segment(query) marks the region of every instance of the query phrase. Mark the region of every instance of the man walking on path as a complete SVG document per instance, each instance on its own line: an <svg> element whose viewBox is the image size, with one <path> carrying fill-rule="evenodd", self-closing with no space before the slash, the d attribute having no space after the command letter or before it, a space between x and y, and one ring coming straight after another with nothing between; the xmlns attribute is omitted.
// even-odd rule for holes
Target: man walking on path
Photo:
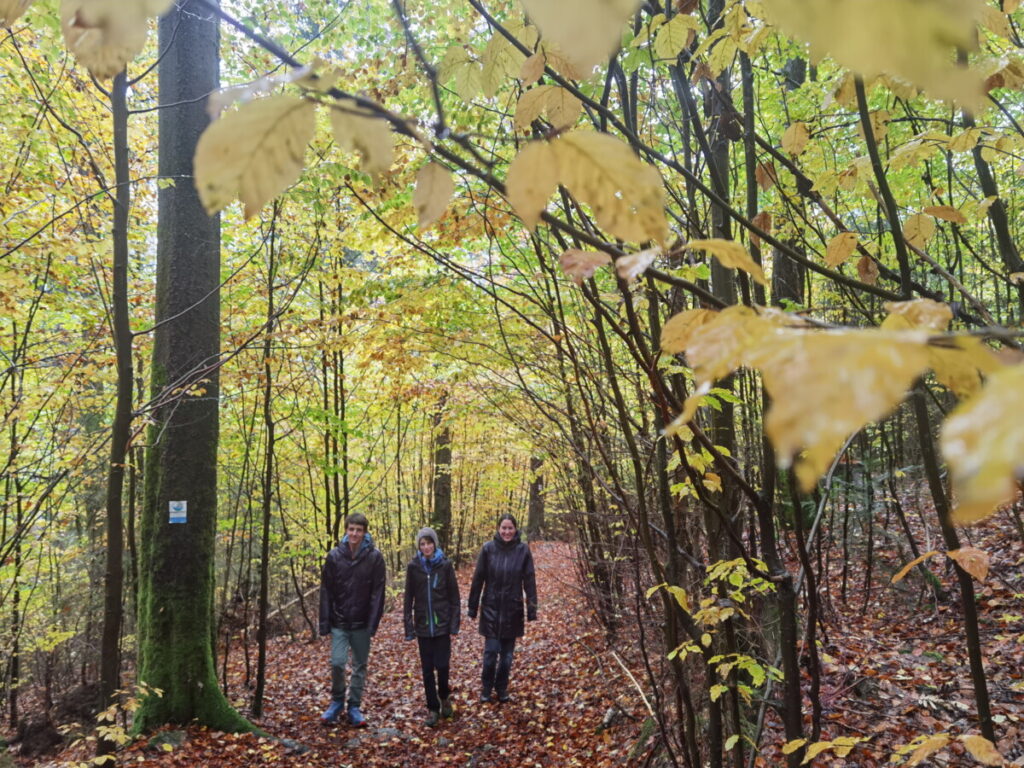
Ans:
<svg viewBox="0 0 1024 768"><path fill-rule="evenodd" d="M346 534L335 548L328 553L322 572L320 598L319 631L321 635L331 634L331 703L321 716L321 722L326 725L336 724L346 704L346 664L351 664L351 677L347 687L347 716L351 725L361 727L367 725L360 708L366 677L371 638L376 632L383 614L386 574L384 559L368 532L368 520L363 514L353 513L346 520Z"/></svg>

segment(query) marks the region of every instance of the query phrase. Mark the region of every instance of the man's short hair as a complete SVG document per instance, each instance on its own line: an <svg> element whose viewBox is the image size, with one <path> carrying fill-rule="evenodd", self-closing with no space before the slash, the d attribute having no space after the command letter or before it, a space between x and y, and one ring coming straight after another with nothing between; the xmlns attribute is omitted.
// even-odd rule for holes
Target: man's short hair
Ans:
<svg viewBox="0 0 1024 768"><path fill-rule="evenodd" d="M361 513L352 513L346 518L345 525L346 528L351 525L358 525L362 527L364 531L368 531L368 519Z"/></svg>

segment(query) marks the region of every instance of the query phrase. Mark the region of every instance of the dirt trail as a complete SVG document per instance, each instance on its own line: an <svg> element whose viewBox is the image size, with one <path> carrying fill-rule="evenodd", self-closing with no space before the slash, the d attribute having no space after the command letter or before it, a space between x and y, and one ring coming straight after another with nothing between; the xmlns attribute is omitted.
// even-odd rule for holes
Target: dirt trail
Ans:
<svg viewBox="0 0 1024 768"><path fill-rule="evenodd" d="M423 726L425 712L416 643L404 641L400 606L386 615L374 641L363 709L369 721L369 728L322 727L318 716L329 700L328 640L312 645L279 638L268 648L269 668L264 718L258 724L276 738L293 740L309 750L299 753L276 741L189 728L186 742L171 752L157 753L135 744L123 758L125 764L160 766L226 765L365 766L471 766L478 768L512 766L603 766L623 764L635 742L644 712L635 691L619 682L622 675L603 648L601 636L580 593L570 547L561 543L534 544L540 606L539 621L527 624L527 635L518 642L512 676L511 703L477 703L482 642L474 623L464 619L463 631L453 640L452 683L456 716L433 729ZM601 729L606 712L617 702L630 715L617 717L611 728ZM244 712L247 697L239 682L230 692ZM459 573L464 604L467 598L471 567ZM240 659L232 662L232 677L241 681Z"/></svg>

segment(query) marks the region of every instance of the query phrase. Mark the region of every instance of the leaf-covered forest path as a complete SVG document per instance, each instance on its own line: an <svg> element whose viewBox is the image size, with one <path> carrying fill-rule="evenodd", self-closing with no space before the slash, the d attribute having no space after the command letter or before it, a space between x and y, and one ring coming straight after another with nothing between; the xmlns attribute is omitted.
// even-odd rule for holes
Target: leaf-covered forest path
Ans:
<svg viewBox="0 0 1024 768"><path fill-rule="evenodd" d="M559 542L534 544L540 606L538 621L527 624L527 635L517 644L508 704L478 704L480 662L483 643L474 623L463 616L463 631L452 642L452 684L456 715L436 728L424 727L425 709L416 643L404 641L399 593L373 641L363 710L369 720L369 728L322 727L318 716L329 701L329 641L324 637L314 644L279 636L269 644L267 690L261 727L272 736L297 742L309 751L297 753L275 740L189 729L185 743L166 754L145 748L146 741L132 747L123 764L162 766L206 765L387 766L600 766L621 764L635 744L646 711L635 690L618 682L624 675L604 648L603 638L581 593L572 548ZM244 687L244 659L237 653L232 659L230 698L244 710L249 698ZM464 604L467 598L472 562L458 572ZM607 711L617 704L619 708L610 728L601 728ZM389 574L395 585L401 587L403 574Z"/></svg>

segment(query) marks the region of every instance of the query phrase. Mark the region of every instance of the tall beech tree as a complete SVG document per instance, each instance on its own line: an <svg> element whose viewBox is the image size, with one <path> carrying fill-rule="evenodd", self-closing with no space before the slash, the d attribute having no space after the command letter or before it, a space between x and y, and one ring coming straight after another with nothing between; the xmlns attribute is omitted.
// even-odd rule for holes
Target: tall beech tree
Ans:
<svg viewBox="0 0 1024 768"><path fill-rule="evenodd" d="M252 726L229 705L217 683L213 654L214 544L217 516L217 454L219 423L220 310L220 219L202 209L192 178L194 147L209 121L205 97L219 87L219 20L193 3L185 2L169 11L159 22L160 176L171 182L160 190L157 257L156 322L152 370L153 411L146 462L145 498L140 529L139 640L139 679L164 693L145 698L134 725L143 731L166 722L185 723L195 719L211 727L230 731L249 730ZM187 503L185 521L177 522L169 516L170 504Z"/></svg>

